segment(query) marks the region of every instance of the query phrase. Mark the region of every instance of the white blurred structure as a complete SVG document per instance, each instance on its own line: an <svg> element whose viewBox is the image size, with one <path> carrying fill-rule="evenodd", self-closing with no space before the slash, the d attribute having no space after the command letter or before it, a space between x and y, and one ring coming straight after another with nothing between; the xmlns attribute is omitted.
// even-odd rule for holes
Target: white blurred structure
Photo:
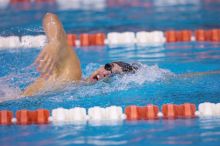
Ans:
<svg viewBox="0 0 220 146"><path fill-rule="evenodd" d="M10 0L0 0L0 9L4 9L7 8L8 4L9 4Z"/></svg>

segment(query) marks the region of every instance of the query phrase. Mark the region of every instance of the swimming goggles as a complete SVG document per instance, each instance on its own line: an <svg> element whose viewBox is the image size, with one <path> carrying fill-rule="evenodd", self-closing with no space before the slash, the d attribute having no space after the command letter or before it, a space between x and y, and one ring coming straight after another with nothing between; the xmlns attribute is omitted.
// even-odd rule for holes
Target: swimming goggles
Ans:
<svg viewBox="0 0 220 146"><path fill-rule="evenodd" d="M110 63L109 63L108 63L104 65L104 69L111 72L111 75L113 75L112 67L113 69L114 65ZM93 79L98 80L99 80L98 75L94 77L93 78Z"/></svg>

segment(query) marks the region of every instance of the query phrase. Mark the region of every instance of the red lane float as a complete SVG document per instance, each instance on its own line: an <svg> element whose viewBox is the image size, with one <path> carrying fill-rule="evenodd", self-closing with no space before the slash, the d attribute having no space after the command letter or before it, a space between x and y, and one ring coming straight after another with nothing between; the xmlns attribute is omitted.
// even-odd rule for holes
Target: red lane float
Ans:
<svg viewBox="0 0 220 146"><path fill-rule="evenodd" d="M184 30L180 31L180 33L181 37L179 41L187 42L191 41L192 33L192 31L188 30Z"/></svg>
<svg viewBox="0 0 220 146"><path fill-rule="evenodd" d="M76 42L75 44L77 38L76 34L69 34L67 35L68 43L70 46L76 46Z"/></svg>
<svg viewBox="0 0 220 146"><path fill-rule="evenodd" d="M48 110L44 109L39 109L35 111L35 115L36 115L35 119L35 123L38 124L46 124L50 121L48 121L50 114Z"/></svg>
<svg viewBox="0 0 220 146"><path fill-rule="evenodd" d="M147 120L153 120L158 119L158 115L159 109L157 106L150 104L141 108L142 109L142 113L141 116L142 114L142 119Z"/></svg>
<svg viewBox="0 0 220 146"><path fill-rule="evenodd" d="M150 104L142 107L133 105L132 105L125 108L125 113L127 117L127 120L153 120L158 119L158 115L159 109L157 106Z"/></svg>
<svg viewBox="0 0 220 146"><path fill-rule="evenodd" d="M50 121L48 121L49 115L50 115L48 110L43 109L39 109L34 111L24 110L20 110L16 112L16 114L17 124L21 125L36 124L46 124Z"/></svg>
<svg viewBox="0 0 220 146"><path fill-rule="evenodd" d="M91 38L89 34L85 33L81 34L80 35L80 45L86 47L86 46L90 46L90 40Z"/></svg>
<svg viewBox="0 0 220 146"><path fill-rule="evenodd" d="M178 116L178 109L177 105L173 104L164 104L162 107L163 118L166 119L176 119Z"/></svg>
<svg viewBox="0 0 220 146"><path fill-rule="evenodd" d="M220 29L216 29L206 30L199 29L195 31L195 35L196 41L209 41L216 42L220 42Z"/></svg>
<svg viewBox="0 0 220 146"><path fill-rule="evenodd" d="M179 42L177 41L182 42L187 42L191 41L192 33L192 31L188 30L183 30L179 31L169 30L171 31L167 31L165 32L166 42L170 43L171 42Z"/></svg>
<svg viewBox="0 0 220 146"><path fill-rule="evenodd" d="M125 113L127 117L127 120L141 120L141 116L142 118L140 111L141 110L140 107L133 105L129 106L125 108Z"/></svg>
<svg viewBox="0 0 220 146"><path fill-rule="evenodd" d="M95 46L95 40L96 42L95 38L96 40L95 36L96 38L95 34L89 34L89 46Z"/></svg>
<svg viewBox="0 0 220 146"><path fill-rule="evenodd" d="M89 34L83 33L85 34L81 34L80 37L80 42L81 46L102 46L104 45L105 39L106 37L104 33Z"/></svg>
<svg viewBox="0 0 220 146"><path fill-rule="evenodd" d="M177 38L176 34L177 36L176 31L170 30L171 31L167 31L165 32L166 42L170 43L171 42L177 42Z"/></svg>
<svg viewBox="0 0 220 146"><path fill-rule="evenodd" d="M206 31L202 29L199 29L195 31L195 37L196 41L197 41L201 42L206 41Z"/></svg>
<svg viewBox="0 0 220 146"><path fill-rule="evenodd" d="M95 37L95 40L94 45L101 46L105 45L105 41L106 35L103 33L96 33L94 37Z"/></svg>
<svg viewBox="0 0 220 146"><path fill-rule="evenodd" d="M27 110L20 110L16 112L16 119L17 119L16 123L20 125L25 125L32 124L33 123L35 119L35 114L36 116L35 112L34 112Z"/></svg>
<svg viewBox="0 0 220 146"><path fill-rule="evenodd" d="M184 103L184 104L178 106L178 116L181 118L194 118L195 116L196 108L195 104L188 103Z"/></svg>
<svg viewBox="0 0 220 146"><path fill-rule="evenodd" d="M220 29L212 29L209 31L210 35L210 41L217 42L219 42L220 40Z"/></svg>
<svg viewBox="0 0 220 146"><path fill-rule="evenodd" d="M1 112L0 110L0 125L8 125L12 124L13 113L10 111L6 110L2 110Z"/></svg>

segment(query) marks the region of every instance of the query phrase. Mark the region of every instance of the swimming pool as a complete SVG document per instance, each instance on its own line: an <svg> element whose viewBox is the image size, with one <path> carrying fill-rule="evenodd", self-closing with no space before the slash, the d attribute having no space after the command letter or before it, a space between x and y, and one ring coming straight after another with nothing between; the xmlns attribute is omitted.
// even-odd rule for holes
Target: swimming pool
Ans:
<svg viewBox="0 0 220 146"><path fill-rule="evenodd" d="M123 78L123 80L117 79L109 83L101 82L94 85L76 87L72 86L63 90L43 95L0 103L0 110L5 109L10 110L14 112L21 109L25 109L34 110L40 108L44 108L51 110L59 107L70 108L79 106L87 109L94 106L107 107L113 105L124 107L135 104L141 106L151 103L160 107L164 104L169 103L181 104L187 102L193 103L197 105L207 101L215 103L219 103L220 75L201 76L192 78L166 78L162 73L164 69L175 74L204 71L216 70L220 69L220 45L217 43L206 43L190 42L186 43L172 43L159 46L139 46L135 45L111 47L111 46L79 48L75 49L81 61L84 78L94 70L105 63L112 61L119 60L130 62L139 62L148 66L147 72L143 72L134 77ZM78 6L71 3L67 6L59 4L37 4L35 7L32 3L29 7L22 5L12 5L0 10L1 19L0 28L1 36L16 35L22 36L29 34L43 34L41 23L42 16L48 11L55 12L60 18L63 23L65 28L68 33L116 32L131 31L135 32L143 30L149 31L154 30L182 29L215 28L219 28L219 1L201 1L197 0L192 2L186 1L172 1L168 3L159 0L151 1L128 1L103 1L97 7L92 4L82 3ZM112 125L93 125L89 123L80 125L66 124L68 125L54 125L56 124L20 126L15 125L7 126L0 126L0 141L2 145L105 145L175 145L179 144L184 145L219 145L220 139L220 130L219 117L213 118L200 118L184 120L183 119L171 120L137 121L126 121ZM33 67L30 66L40 51L39 48L25 49L6 49L0 50L0 60L1 64L0 69L0 96L12 95L15 96L31 82L35 79L38 74Z"/></svg>

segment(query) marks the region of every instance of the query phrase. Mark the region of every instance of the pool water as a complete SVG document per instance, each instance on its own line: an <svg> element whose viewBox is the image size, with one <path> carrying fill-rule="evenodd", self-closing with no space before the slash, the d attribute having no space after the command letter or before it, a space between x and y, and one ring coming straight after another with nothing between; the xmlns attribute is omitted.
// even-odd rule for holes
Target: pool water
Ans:
<svg viewBox="0 0 220 146"><path fill-rule="evenodd" d="M135 45L123 46L111 46L80 48L75 48L80 59L83 72L83 77L87 77L93 71L102 65L111 61L139 62L145 66L143 70L134 75L130 75L121 77L115 77L109 81L102 81L96 84L84 86L70 86L62 90L32 97L7 101L0 104L0 110L5 109L10 110L14 112L21 109L25 109L34 110L40 108L45 108L49 110L60 107L71 108L78 106L88 108L95 106L108 107L106 106L116 105L124 108L129 105L139 105L154 104L160 107L164 104L169 103L181 104L187 102L194 103L198 108L198 104L207 101L216 103L220 103L220 75L216 75L196 76L187 78L173 77L185 73L211 71L220 69L220 44L216 43L205 43L192 42L188 43L176 43L154 46L139 46ZM109 1L105 1L101 8L94 9L81 6L81 8L64 10L64 8L57 4L52 5L42 4L38 7L30 6L31 10L21 5L7 6L9 7L0 10L0 34L3 36L11 35L44 34L41 25L41 20L46 11L55 12L60 18L67 33L100 32L107 32L138 31L145 30L149 31L158 30L179 29L216 28L220 28L219 17L220 3L217 1L203 1L197 0L193 2L185 1L179 2L175 1L169 2L165 2L157 0L153 1L135 1L135 4L130 1L115 1L112 5ZM119 123L106 123L106 125L94 125L91 123L76 125L70 124L62 125L48 124L50 125L10 126L0 126L0 141L1 145L85 145L202 145L214 145L218 146L220 142L220 117L213 118L200 118L184 120L183 119L173 120L137 121L136 122L126 121ZM9 50L5 49L0 51L0 97L7 97L17 96L22 90L38 76L35 68L31 65L39 53L41 48L23 49L17 49Z"/></svg>

